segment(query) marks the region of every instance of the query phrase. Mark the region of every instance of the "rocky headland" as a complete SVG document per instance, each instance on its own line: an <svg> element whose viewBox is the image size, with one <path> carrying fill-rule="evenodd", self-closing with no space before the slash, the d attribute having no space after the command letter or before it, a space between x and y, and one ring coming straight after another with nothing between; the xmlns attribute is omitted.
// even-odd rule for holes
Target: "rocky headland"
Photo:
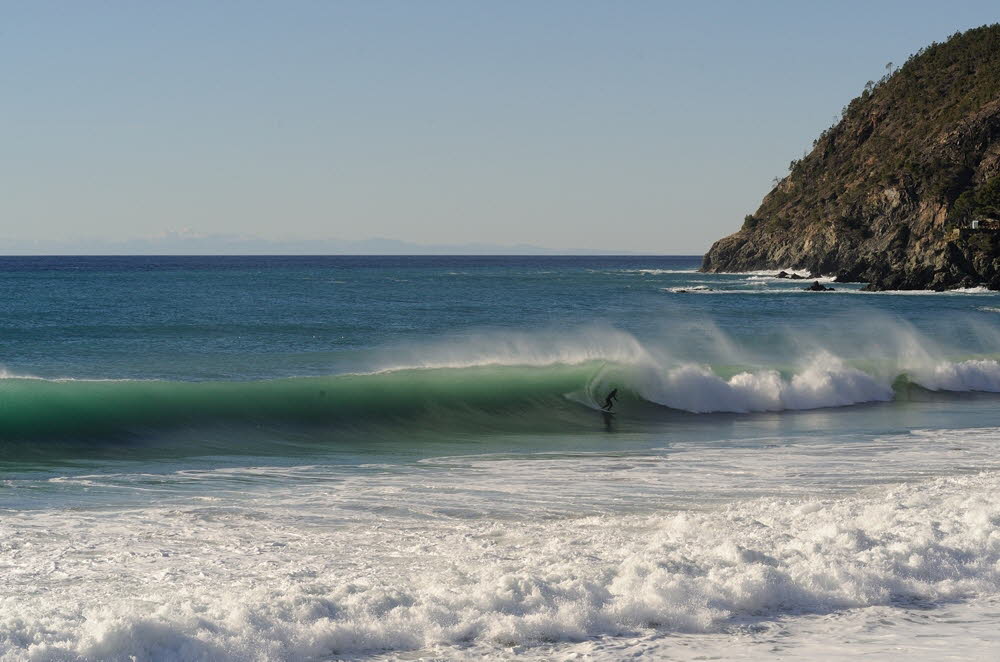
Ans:
<svg viewBox="0 0 1000 662"><path fill-rule="evenodd" d="M835 275L838 282L865 282L870 290L911 289L948 289L979 286L1000 289L1000 23L955 34L943 43L930 44L880 80L869 82L862 93L843 109L841 120L821 134L806 157L791 163L789 172L764 198L757 211L745 217L741 230L716 242L704 257L702 271L719 272L790 268L808 270L814 275Z"/></svg>

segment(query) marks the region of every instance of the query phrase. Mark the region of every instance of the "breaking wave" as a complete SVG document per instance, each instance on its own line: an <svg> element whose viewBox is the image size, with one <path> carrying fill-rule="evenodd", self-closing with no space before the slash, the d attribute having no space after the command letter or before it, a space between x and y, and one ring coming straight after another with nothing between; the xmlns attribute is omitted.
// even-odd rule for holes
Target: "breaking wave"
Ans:
<svg viewBox="0 0 1000 662"><path fill-rule="evenodd" d="M215 382L50 380L6 374L0 381L0 440L7 442L42 440L111 440L152 438L163 432L217 427L251 429L291 428L340 432L378 427L404 438L413 430L452 431L464 430L537 432L593 429L594 413L610 389L618 388L622 399L615 410L631 420L652 420L675 411L701 414L767 412L836 407L893 400L901 384L933 391L1000 391L1000 363L992 358L943 359L915 340L899 345L894 356L883 347L875 359L844 358L824 349L798 347L799 355L785 364L754 361L724 337L709 338L715 359L679 358L647 346L628 334L612 330L573 343L541 342L524 337L461 347L443 345L421 356L401 357L368 373L252 381ZM2 452L13 456L38 445L5 443Z"/></svg>

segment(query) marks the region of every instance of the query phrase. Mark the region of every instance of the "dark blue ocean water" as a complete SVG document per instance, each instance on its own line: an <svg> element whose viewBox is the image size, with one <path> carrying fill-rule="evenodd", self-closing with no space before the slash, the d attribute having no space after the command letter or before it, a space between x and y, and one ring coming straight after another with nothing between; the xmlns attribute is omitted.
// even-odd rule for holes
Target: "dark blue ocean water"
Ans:
<svg viewBox="0 0 1000 662"><path fill-rule="evenodd" d="M344 257L74 257L0 258L0 359L9 371L48 377L201 379L249 379L309 374L328 374L353 365L359 354L401 343L440 339L484 329L528 330L555 326L574 327L602 320L630 328L649 327L663 301L659 284L681 282L677 277L648 278L628 269L693 269L698 258L456 257Z"/></svg>
<svg viewBox="0 0 1000 662"><path fill-rule="evenodd" d="M413 343L447 342L489 331L523 333L558 330L568 334L598 324L630 332L642 340L680 344L690 339L663 337L669 329L686 320L702 322L741 342L766 348L781 335L825 325L830 343L851 329L845 318L886 318L924 330L951 352L996 350L976 334L981 324L993 329L998 301L993 293L910 296L872 295L843 296L860 286L839 285L840 294L798 295L805 282L766 280L762 277L694 274L699 257L262 257L34 257L0 258L0 362L9 372L51 378L230 380L333 374L359 367L374 353Z"/></svg>

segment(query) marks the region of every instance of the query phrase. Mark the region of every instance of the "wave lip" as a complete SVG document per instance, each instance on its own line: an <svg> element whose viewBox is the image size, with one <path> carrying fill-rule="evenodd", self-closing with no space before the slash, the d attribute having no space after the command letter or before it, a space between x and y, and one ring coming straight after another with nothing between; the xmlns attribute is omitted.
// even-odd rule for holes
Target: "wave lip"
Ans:
<svg viewBox="0 0 1000 662"><path fill-rule="evenodd" d="M972 359L959 362L939 362L927 367L916 368L908 376L914 381L925 388L933 390L961 392L965 391L1000 392L1000 363L991 359Z"/></svg>
<svg viewBox="0 0 1000 662"><path fill-rule="evenodd" d="M829 355L823 355L808 364L804 370L786 379L776 370L763 370L755 372L741 372L728 379L719 376L707 366L689 364L672 369L663 374L650 374L644 388L640 392L649 400L673 408L697 413L724 412L740 413L835 407L871 402L892 400L893 394L891 386L860 370L846 366L839 360Z"/></svg>

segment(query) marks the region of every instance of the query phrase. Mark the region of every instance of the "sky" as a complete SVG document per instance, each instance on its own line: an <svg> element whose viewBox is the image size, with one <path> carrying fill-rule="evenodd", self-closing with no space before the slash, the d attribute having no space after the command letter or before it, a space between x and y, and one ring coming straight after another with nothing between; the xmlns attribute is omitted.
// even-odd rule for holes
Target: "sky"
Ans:
<svg viewBox="0 0 1000 662"><path fill-rule="evenodd" d="M684 2L500 0L197 2L0 0L0 252L56 242L68 250L97 242L155 241L228 235L259 241L360 240L378 237L421 244L525 244L563 250L697 254L740 226L787 167L889 61L900 65L911 53L958 30L1000 21L1000 5L993 1Z"/></svg>

